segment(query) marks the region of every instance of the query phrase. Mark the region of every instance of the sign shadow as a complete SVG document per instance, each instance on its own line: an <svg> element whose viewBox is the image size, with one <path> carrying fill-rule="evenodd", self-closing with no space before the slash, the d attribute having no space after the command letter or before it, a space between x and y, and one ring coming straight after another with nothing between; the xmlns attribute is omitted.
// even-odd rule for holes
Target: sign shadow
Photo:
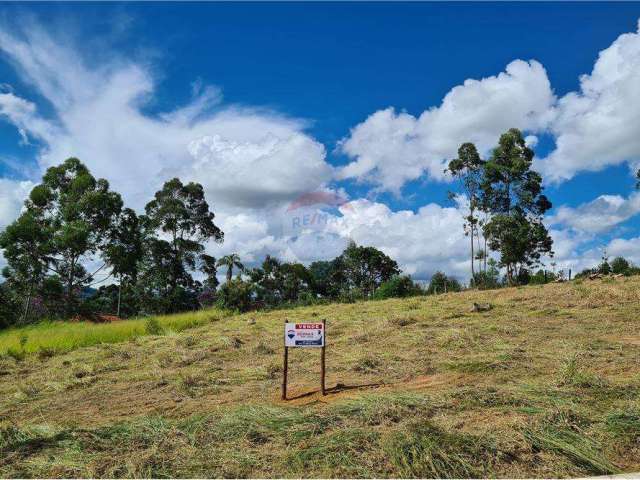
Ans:
<svg viewBox="0 0 640 480"><path fill-rule="evenodd" d="M325 389L325 396L333 395L338 394L342 392L354 390L380 387L386 385L384 382L379 382L377 383L372 383L352 385L348 385L341 383L337 383L334 387L330 387ZM288 396L287 400L296 400L305 398L313 396L318 394L321 390L313 390L289 397Z"/></svg>

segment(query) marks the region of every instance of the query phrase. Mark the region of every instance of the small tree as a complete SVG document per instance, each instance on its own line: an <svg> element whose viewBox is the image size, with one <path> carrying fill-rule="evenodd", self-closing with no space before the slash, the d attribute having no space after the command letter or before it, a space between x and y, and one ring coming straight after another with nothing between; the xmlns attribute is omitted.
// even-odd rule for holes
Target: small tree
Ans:
<svg viewBox="0 0 640 480"><path fill-rule="evenodd" d="M200 268L201 272L205 274L204 286L211 291L215 292L219 284L219 281L217 277L217 263L215 258L206 254L202 254L200 257L201 264Z"/></svg>
<svg viewBox="0 0 640 480"><path fill-rule="evenodd" d="M16 313L20 308L14 294L11 290L9 283L5 282L0 284L0 329L8 327L17 323L17 317Z"/></svg>
<svg viewBox="0 0 640 480"><path fill-rule="evenodd" d="M374 294L381 283L400 273L397 263L392 259L379 250L373 247L365 247L357 245L352 241L342 254L340 263L343 269L345 280L349 288L353 288L361 290L365 298L367 298Z"/></svg>
<svg viewBox="0 0 640 480"><path fill-rule="evenodd" d="M243 312L250 310L252 305L252 300L254 293L254 289L252 283L243 281L241 278L236 278L224 283L220 288L217 298L217 305L221 308Z"/></svg>
<svg viewBox="0 0 640 480"><path fill-rule="evenodd" d="M448 277L444 272L438 271L433 274L429 286L426 292L428 294L438 294L448 292L456 292L461 290L461 286L459 282L453 277Z"/></svg>
<svg viewBox="0 0 640 480"><path fill-rule="evenodd" d="M317 261L312 263L309 267L309 271L313 279L313 288L315 293L326 298L338 298L342 290L346 283L343 258L339 257L330 261Z"/></svg>
<svg viewBox="0 0 640 480"><path fill-rule="evenodd" d="M234 267L238 269L240 272L244 271L245 266L241 263L239 255L235 253L221 257L218 261L217 264L218 267L226 267L226 276L227 282L231 281Z"/></svg>
<svg viewBox="0 0 640 480"><path fill-rule="evenodd" d="M118 282L116 316L121 316L122 291L123 285L133 286L137 283L139 263L143 254L143 234L138 217L133 210L126 208L122 212L118 219L111 235L111 240L109 244L106 248L105 256L112 269L112 274L118 278Z"/></svg>
<svg viewBox="0 0 640 480"><path fill-rule="evenodd" d="M598 267L598 273L605 275L607 275L611 273L611 267L609 263L609 257L608 257L606 249L605 249L602 256L600 265Z"/></svg>
<svg viewBox="0 0 640 480"><path fill-rule="evenodd" d="M42 220L33 212L27 211L5 229L0 235L0 248L4 250L4 256L8 263L8 267L3 270L3 276L7 279L6 292L11 286L11 291L24 299L22 310L20 317L21 323L26 323L30 315L32 300L43 280L48 267L47 253L49 252L48 236Z"/></svg>
<svg viewBox="0 0 640 480"><path fill-rule="evenodd" d="M615 274L619 274L628 275L631 269L631 264L624 257L618 256L613 259L610 264L611 272Z"/></svg>
<svg viewBox="0 0 640 480"><path fill-rule="evenodd" d="M410 276L406 275L397 275L382 283L375 293L374 298L378 299L395 298L401 298L423 294L424 293L422 289L418 284L414 283Z"/></svg>
<svg viewBox="0 0 640 480"><path fill-rule="evenodd" d="M458 150L458 158L451 160L446 171L450 173L459 180L460 187L467 197L468 207L467 213L464 218L463 228L465 233L470 239L471 278L475 278L475 265L474 242L477 235L478 218L476 213L480 205L480 193L482 170L483 163L473 143L463 143ZM450 198L455 198L455 192L449 192Z"/></svg>

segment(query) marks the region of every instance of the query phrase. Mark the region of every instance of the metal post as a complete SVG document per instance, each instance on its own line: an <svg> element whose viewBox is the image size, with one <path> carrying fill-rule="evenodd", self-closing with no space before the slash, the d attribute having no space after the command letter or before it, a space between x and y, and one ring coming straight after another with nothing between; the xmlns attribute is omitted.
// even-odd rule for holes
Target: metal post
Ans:
<svg viewBox="0 0 640 480"><path fill-rule="evenodd" d="M326 319L322 320L323 327L324 343L321 349L321 393L323 396L326 395L325 380L325 360L326 338Z"/></svg>
<svg viewBox="0 0 640 480"><path fill-rule="evenodd" d="M282 401L287 400L287 388L288 366L288 348L285 344L284 348L283 365L283 373L282 388L281 397ZM286 324L286 318L285 320L285 326Z"/></svg>

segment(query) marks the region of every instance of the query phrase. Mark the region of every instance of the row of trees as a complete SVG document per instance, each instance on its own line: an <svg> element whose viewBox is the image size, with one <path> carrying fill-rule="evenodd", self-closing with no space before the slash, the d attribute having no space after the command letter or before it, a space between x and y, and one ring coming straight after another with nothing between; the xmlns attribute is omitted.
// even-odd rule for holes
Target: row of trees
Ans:
<svg viewBox="0 0 640 480"><path fill-rule="evenodd" d="M460 282L438 271L425 290L401 273L396 262L375 248L351 244L334 260L314 262L308 267L298 263L288 263L269 256L257 268L247 269L235 253L217 259L205 253L205 242L223 242L224 234L214 223L215 216L206 202L201 184L183 184L177 177L165 183L146 206L143 216L124 206L121 195L111 190L107 180L95 178L80 160L71 157L59 166L48 168L40 184L32 190L20 216L0 234L0 247L8 264L2 273L6 281L0 284L0 326L44 318L67 318L105 313L123 316L191 310L216 302L221 306L243 310L255 307L333 300L371 299L460 290ZM552 205L542 192L542 177L531 169L533 153L517 128L504 133L488 159L482 159L473 143L462 144L446 171L457 179L467 205L463 228L469 239L472 288L496 288L506 285L549 282L559 278L559 274L541 269L533 273L544 255L552 256L552 240L541 219ZM619 257L586 272L634 274L637 269ZM226 283L219 285L218 268L226 268ZM497 252L497 259L490 256L489 251Z"/></svg>
<svg viewBox="0 0 640 480"><path fill-rule="evenodd" d="M217 302L221 307L244 310L254 307L271 307L323 301L351 301L357 299L400 297L416 294L423 291L407 276L400 276L401 272L396 262L379 250L373 247L359 246L351 242L341 254L332 260L314 262L307 267L300 263L287 263L270 256L266 257L260 266L245 271L234 279L227 275L228 280L217 293Z"/></svg>
<svg viewBox="0 0 640 480"><path fill-rule="evenodd" d="M107 180L95 178L84 164L74 157L47 170L40 184L32 190L19 217L0 234L0 247L8 264L2 272L5 280L0 286L0 326L33 321L42 318L92 317L97 314L124 316L192 310L217 302L223 307L240 309L317 301L321 299L348 299L411 295L421 290L409 277L401 276L396 262L375 248L350 244L341 255L330 261L318 261L307 267L298 263L287 263L268 256L259 267L247 270L236 253L217 259L205 253L205 242L223 242L224 234L214 223L214 215L205 199L202 186L196 183L183 184L177 177L167 182L147 205L143 216L125 207L119 194L111 190ZM218 268L226 268L226 282L219 287Z"/></svg>
<svg viewBox="0 0 640 480"><path fill-rule="evenodd" d="M116 307L109 313L121 313L121 305L126 305L125 315L152 312L172 312L193 308L198 304L197 297L204 285L217 285L215 260L204 253L204 241L223 242L223 232L214 224L214 216L205 200L202 186L195 183L184 184L177 178L167 181L145 208L145 214L139 216L131 208L125 208L120 195L111 190L107 180L94 178L86 166L76 158L70 158L60 165L47 170L40 184L31 191L22 214L0 234L0 247L8 264L2 273L6 280L1 287L4 323L27 322L41 317L62 318L91 314L105 299L91 294L92 286L113 277L116 283L102 289L116 293ZM205 275L204 283L194 280L193 273L198 270Z"/></svg>

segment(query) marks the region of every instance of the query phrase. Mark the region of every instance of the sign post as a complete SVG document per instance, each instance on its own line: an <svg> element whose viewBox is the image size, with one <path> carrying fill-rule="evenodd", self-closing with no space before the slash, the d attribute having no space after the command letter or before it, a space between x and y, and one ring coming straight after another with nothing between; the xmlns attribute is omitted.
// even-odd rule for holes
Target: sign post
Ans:
<svg viewBox="0 0 640 480"><path fill-rule="evenodd" d="M283 375L282 388L281 399L286 401L287 393L287 388L288 366L288 347L285 342L284 351L284 356ZM285 320L285 331L286 329L286 318Z"/></svg>
<svg viewBox="0 0 640 480"><path fill-rule="evenodd" d="M321 353L320 357L321 363L321 391L322 395L326 395L325 380L325 342L326 320L322 320L322 323L290 323L285 320L284 329L284 340L283 373L282 389L281 396L282 400L287 400L288 364L288 351L289 347L310 348L321 348Z"/></svg>
<svg viewBox="0 0 640 480"><path fill-rule="evenodd" d="M326 395L325 386L325 348L324 338L323 341L321 349L321 393L324 397ZM327 331L326 330L326 321L324 318L322 321L323 328L323 332Z"/></svg>

